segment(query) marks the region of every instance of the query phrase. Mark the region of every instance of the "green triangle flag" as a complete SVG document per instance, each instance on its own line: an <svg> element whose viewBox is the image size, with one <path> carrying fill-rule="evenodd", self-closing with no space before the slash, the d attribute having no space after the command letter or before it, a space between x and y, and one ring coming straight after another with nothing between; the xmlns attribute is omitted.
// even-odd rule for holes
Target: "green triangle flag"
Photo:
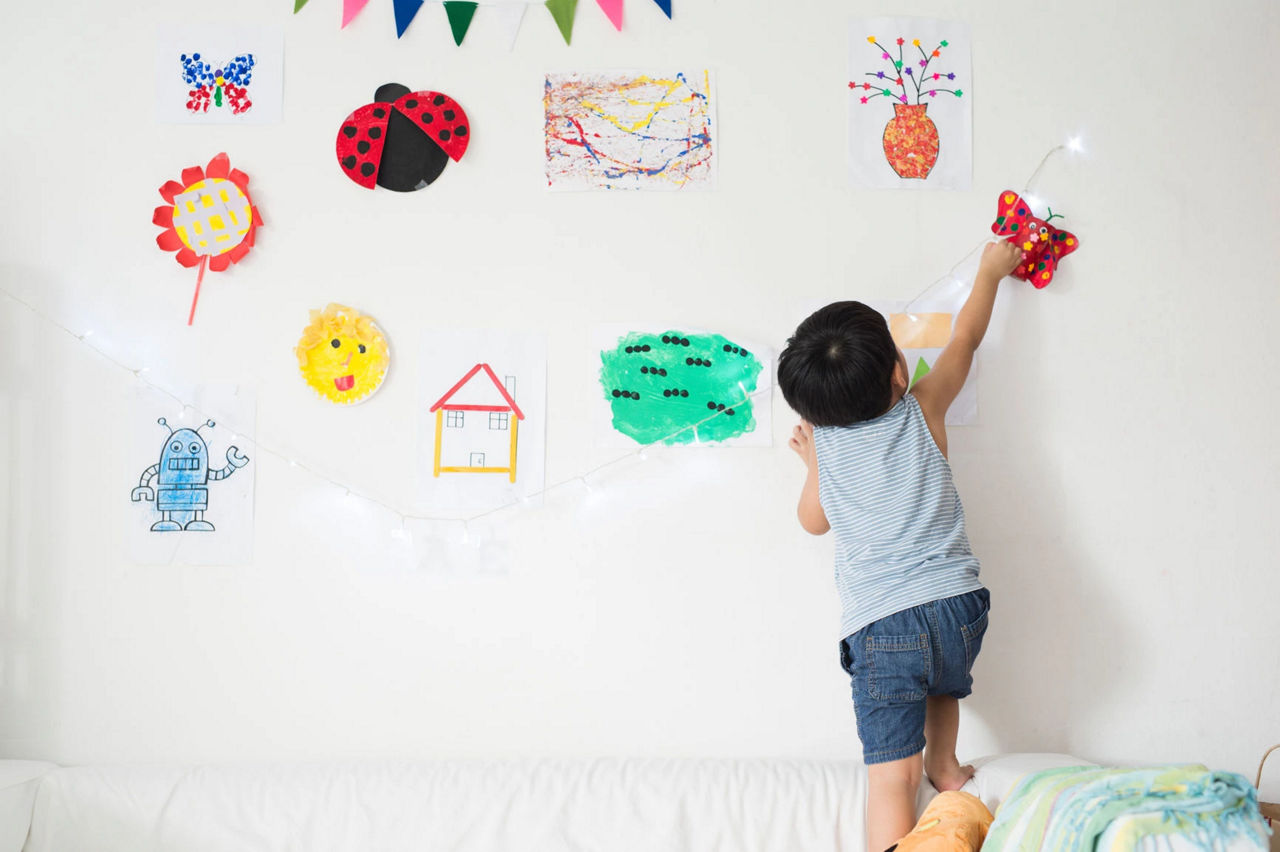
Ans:
<svg viewBox="0 0 1280 852"><path fill-rule="evenodd" d="M294 13L295 14L303 8L307 4L308 0L295 0L295 4Z"/></svg>
<svg viewBox="0 0 1280 852"><path fill-rule="evenodd" d="M577 0L546 0L545 5L551 13L566 43L570 45Z"/></svg>
<svg viewBox="0 0 1280 852"><path fill-rule="evenodd" d="M461 46L479 3L459 0L445 0L444 5L456 45Z"/></svg>
<svg viewBox="0 0 1280 852"><path fill-rule="evenodd" d="M919 359L910 384L913 385L930 372L930 367L923 357L919 358Z"/></svg>

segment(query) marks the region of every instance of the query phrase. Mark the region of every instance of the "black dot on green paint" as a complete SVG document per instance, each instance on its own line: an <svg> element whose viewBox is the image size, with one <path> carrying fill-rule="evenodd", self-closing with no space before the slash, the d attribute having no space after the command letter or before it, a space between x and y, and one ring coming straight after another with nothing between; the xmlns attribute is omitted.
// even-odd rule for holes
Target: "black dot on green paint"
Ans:
<svg viewBox="0 0 1280 852"><path fill-rule="evenodd" d="M688 398L689 394L687 390L682 390L681 389L680 394L683 398Z"/></svg>
<svg viewBox="0 0 1280 852"><path fill-rule="evenodd" d="M616 389L615 388L612 392L612 396L615 398L620 398L621 396L621 391Z"/></svg>
<svg viewBox="0 0 1280 852"><path fill-rule="evenodd" d="M692 366L694 362L695 361L691 358L686 358L686 364Z"/></svg>
<svg viewBox="0 0 1280 852"><path fill-rule="evenodd" d="M690 342L688 338L682 338L680 342L682 346L686 347L690 346Z"/></svg>
<svg viewBox="0 0 1280 852"><path fill-rule="evenodd" d="M718 412L719 411L724 411L725 409L725 405L721 404L720 403L717 407Z"/></svg>
<svg viewBox="0 0 1280 852"><path fill-rule="evenodd" d="M672 395L670 390L665 390L664 388L663 395L664 397L668 398Z"/></svg>
<svg viewBox="0 0 1280 852"><path fill-rule="evenodd" d="M661 339L664 344L668 344L672 341L671 340L670 336L664 335Z"/></svg>
<svg viewBox="0 0 1280 852"><path fill-rule="evenodd" d="M716 403L714 402L709 402L708 401L707 406L709 410L716 410Z"/></svg>
<svg viewBox="0 0 1280 852"><path fill-rule="evenodd" d="M729 344L725 344L723 347L723 351L728 352L729 352L733 351L733 347Z"/></svg>
<svg viewBox="0 0 1280 852"><path fill-rule="evenodd" d="M643 352L647 352L651 351L651 346L647 344L646 344L641 347Z"/></svg>
<svg viewBox="0 0 1280 852"><path fill-rule="evenodd" d="M633 353L634 349L632 346L627 346L625 349L625 353L629 354Z"/></svg>

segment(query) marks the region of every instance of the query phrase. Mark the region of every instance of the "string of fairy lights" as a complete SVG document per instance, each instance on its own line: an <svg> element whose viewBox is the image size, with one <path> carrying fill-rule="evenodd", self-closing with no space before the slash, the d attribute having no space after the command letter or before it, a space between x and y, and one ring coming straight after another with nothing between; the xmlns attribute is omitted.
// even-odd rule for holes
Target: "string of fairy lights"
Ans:
<svg viewBox="0 0 1280 852"><path fill-rule="evenodd" d="M395 522L391 536L402 539L410 535L405 526L411 521L461 525L461 540L478 548L483 541L471 531L473 524L511 510L529 506L537 499L564 488L579 485L589 493L596 491L590 480L605 471L632 460L646 461L655 448L668 446L690 430L695 430L721 416L729 409L772 394L772 380L763 387L750 392L739 382L742 396L739 400L659 439L639 445L575 475L549 483L514 500L462 517L455 515L442 516L404 510L388 501L367 493L327 474L293 455L250 436L257 454L264 453L308 474L319 481L342 491L345 500L359 500L381 509ZM170 400L184 411L198 409L196 405L151 378L149 366L134 367L115 357L103 347L93 342L94 330L77 332L7 289L0 288L0 293L50 326L89 349L109 364L130 375L140 384ZM1054 155L1062 151L1083 152L1083 146L1079 137L1073 137L1047 151L1026 182L1022 194L1027 202L1036 207L1042 206L1041 199L1030 192L1038 176ZM942 277L925 288L907 303L903 310L909 314L911 306L933 293L940 282L955 282L955 271L992 240L989 235L968 252ZM231 442L238 440L239 434L233 434Z"/></svg>

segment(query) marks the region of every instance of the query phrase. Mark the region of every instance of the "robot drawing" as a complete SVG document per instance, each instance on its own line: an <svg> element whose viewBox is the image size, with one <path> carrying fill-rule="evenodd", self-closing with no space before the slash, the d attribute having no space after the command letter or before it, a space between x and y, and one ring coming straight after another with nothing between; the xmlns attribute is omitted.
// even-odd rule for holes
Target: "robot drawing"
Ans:
<svg viewBox="0 0 1280 852"><path fill-rule="evenodd" d="M164 417L156 421L170 430L157 465L153 464L142 473L139 484L131 493L132 503L154 500L162 518L151 526L154 532L177 531L212 531L216 528L203 517L208 505L207 482L226 479L250 461L233 444L226 452L227 465L218 470L209 470L207 445L198 430L204 426L215 427L215 422L211 420L194 430L185 428L173 430ZM156 488L151 487L152 479L156 479Z"/></svg>

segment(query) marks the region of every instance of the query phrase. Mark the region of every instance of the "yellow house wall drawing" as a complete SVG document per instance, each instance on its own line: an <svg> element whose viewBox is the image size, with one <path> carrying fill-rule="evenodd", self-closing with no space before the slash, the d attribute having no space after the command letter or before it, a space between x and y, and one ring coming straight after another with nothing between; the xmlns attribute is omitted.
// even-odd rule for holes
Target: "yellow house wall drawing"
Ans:
<svg viewBox="0 0 1280 852"><path fill-rule="evenodd" d="M476 365L429 409L435 416L433 476L438 477L443 473L507 474L512 484L517 479L518 426L525 416L513 398L515 378L507 377L507 383L501 382L489 364L481 363Z"/></svg>

